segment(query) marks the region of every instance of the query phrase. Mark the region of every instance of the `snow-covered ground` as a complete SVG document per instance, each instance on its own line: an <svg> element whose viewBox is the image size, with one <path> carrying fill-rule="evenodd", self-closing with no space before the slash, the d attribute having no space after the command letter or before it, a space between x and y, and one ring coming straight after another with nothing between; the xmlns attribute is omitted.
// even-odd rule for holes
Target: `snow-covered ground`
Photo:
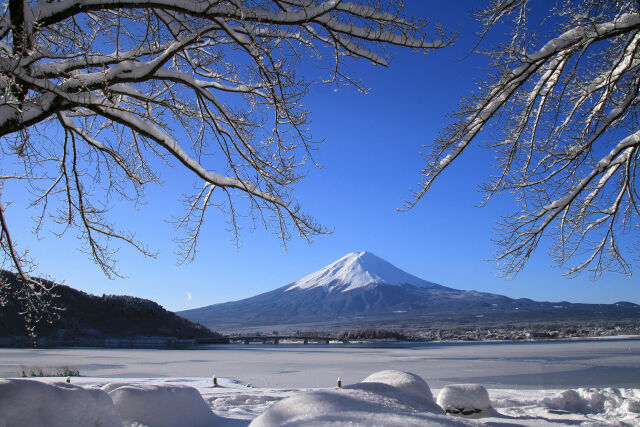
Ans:
<svg viewBox="0 0 640 427"><path fill-rule="evenodd" d="M492 408L466 417L434 414L429 405L419 406L413 393L394 393L390 404L389 391L373 388L359 389L364 383L328 389L264 388L248 387L233 380L224 378L218 378L219 387L213 388L211 378L177 378L118 378L115 385L120 387L129 384L160 389L164 387L187 386L197 389L216 416L209 425L216 426L245 426L262 414L276 402L280 402L279 414L316 416L313 420L295 419L288 425L326 425L331 421L317 415L352 417L341 420L357 423L354 425L424 425L428 422L444 425L444 421L451 421L455 425L468 420L470 424L507 425L526 425L530 426L575 424L588 425L640 425L640 389L596 388L583 388L564 390L538 390L488 389ZM146 405L140 399L137 406L128 399L130 407L147 417L157 415L159 406L182 421L177 423L164 425L190 425L189 421L193 415L193 411L171 410L162 404ZM107 390L113 388L114 378L80 377L71 379L73 385L89 388L103 387ZM259 426L288 424L286 419L277 418L261 422L255 422ZM59 382L61 378L38 378L37 381L52 383ZM438 397L441 390L432 388L433 397ZM68 407L64 407L67 413L74 412Z"/></svg>
<svg viewBox="0 0 640 427"><path fill-rule="evenodd" d="M55 349L0 349L0 377L15 377L21 366L57 367L66 365L78 368L83 376L71 378L71 386L63 386L53 396L69 391L63 387L102 388L116 401L149 403L115 405L126 425L147 420L186 420L203 408L189 387L196 389L214 415L210 419L200 416L203 425L242 426L255 420L255 425L343 425L351 421L361 425L424 425L430 423L453 425L483 424L534 425L573 424L600 425L640 425L640 340L498 345L492 344L390 347L296 346L224 346L198 350ZM463 417L444 413L433 401L452 409L475 406L482 411ZM7 399L8 393L0 393L0 414L5 413L2 404L18 407ZM99 398L88 394L83 401L90 408ZM386 372L370 375L388 369L412 372L418 376ZM487 388L491 409L487 409L483 389ZM217 374L219 387L212 387L212 374ZM478 385L447 388L447 384L470 384ZM41 378L36 381L55 382L61 378ZM342 389L335 388L338 376L342 381Z"/></svg>

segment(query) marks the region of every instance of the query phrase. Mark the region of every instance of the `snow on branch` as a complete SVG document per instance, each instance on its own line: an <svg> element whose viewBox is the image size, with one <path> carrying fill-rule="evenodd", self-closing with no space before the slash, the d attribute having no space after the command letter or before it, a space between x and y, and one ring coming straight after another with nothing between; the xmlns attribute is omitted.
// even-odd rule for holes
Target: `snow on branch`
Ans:
<svg viewBox="0 0 640 427"><path fill-rule="evenodd" d="M228 214L230 228L236 242L245 217L253 224L262 224L286 244L294 233L306 239L327 231L304 213L294 197L294 186L304 176L314 145L308 126L309 113L304 107L304 96L312 83L355 83L355 77L344 71L347 60L361 58L386 66L386 48L392 44L426 51L446 46L454 39L437 28L435 40L426 35L427 21L406 19L400 2L390 1L385 7L374 1L306 0L62 0L57 2L6 0L4 16L0 17L0 132L3 160L0 188L12 180L28 183L36 216L35 231L39 232L49 224L57 235L74 230L83 242L83 249L109 277L118 276L116 253L122 241L148 256L155 255L126 230L122 231L108 214L111 207L122 200L139 203L148 185L160 183L159 164L168 163L195 177L197 190L185 189L185 216L175 219L182 262L193 258L207 213L212 207ZM2 213L2 248L16 270L22 268ZM301 61L314 61L325 74L313 81L298 72ZM29 281L27 274L19 273L25 283Z"/></svg>
<svg viewBox="0 0 640 427"><path fill-rule="evenodd" d="M515 23L510 42L495 47L490 53L495 69L483 92L466 100L455 114L453 123L444 129L425 156L422 184L407 205L410 209L425 195L438 177L491 125L499 132L487 146L495 155L498 173L481 187L485 194L485 204L495 194L506 192L514 194L519 209L500 223L497 259L504 276L511 277L522 269L544 235L548 235L556 241L551 251L557 264L571 263L567 275L588 269L597 278L605 269L631 275L629 252L638 250L627 243L640 231L637 188L638 136L638 90L640 78L640 12L636 2L596 3L567 2L555 12L558 19L556 34L530 51L538 37L527 30L528 0L504 1L498 0L478 15L489 29L508 17Z"/></svg>

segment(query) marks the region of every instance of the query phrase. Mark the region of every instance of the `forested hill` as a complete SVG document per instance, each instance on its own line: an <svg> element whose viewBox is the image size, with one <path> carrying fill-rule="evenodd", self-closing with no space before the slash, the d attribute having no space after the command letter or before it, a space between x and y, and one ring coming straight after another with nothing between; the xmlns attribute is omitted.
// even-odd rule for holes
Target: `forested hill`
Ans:
<svg viewBox="0 0 640 427"><path fill-rule="evenodd" d="M165 309L154 301L130 296L109 295L97 296L88 294L64 285L57 285L54 292L60 296L55 299L56 306L62 308L59 319L49 323L43 320L37 324L36 331L38 337L54 338L58 340L71 341L77 340L84 341L98 340L104 338L163 337L173 337L181 339L199 337L207 337L219 335L202 326L189 321ZM20 314L21 308L16 298L16 291L21 285L15 274L0 269L0 279L9 285L9 289L4 294L7 303L0 308L0 337L15 337L28 336L23 318Z"/></svg>

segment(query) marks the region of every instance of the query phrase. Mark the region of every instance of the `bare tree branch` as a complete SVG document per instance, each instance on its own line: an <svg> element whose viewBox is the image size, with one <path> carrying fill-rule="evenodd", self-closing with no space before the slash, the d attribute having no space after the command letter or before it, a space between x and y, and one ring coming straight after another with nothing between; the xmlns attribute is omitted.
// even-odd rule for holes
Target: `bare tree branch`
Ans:
<svg viewBox="0 0 640 427"><path fill-rule="evenodd" d="M503 19L510 18L516 23L510 42L491 51L495 72L484 92L467 100L454 115L456 120L444 130L425 157L424 180L406 207L411 208L426 194L434 182L470 145L488 125L496 125L500 132L488 147L496 154L498 174L482 186L487 201L494 195L505 191L515 195L520 210L502 220L500 231L498 259L503 273L509 278L520 271L546 233L556 239L552 253L557 264L573 263L566 275L588 270L597 278L605 269L631 275L632 270L628 252L634 250L620 245L620 234L638 235L640 229L637 190L637 167L640 137L638 129L638 92L640 80L640 13L636 2L564 2L556 14L560 19L554 36L531 52L531 41L537 38L528 31L526 24L528 0L498 0L477 15L484 21L487 31Z"/></svg>
<svg viewBox="0 0 640 427"><path fill-rule="evenodd" d="M33 194L32 207L37 209L36 232L52 221L58 235L75 229L83 242L83 248L109 277L119 276L115 254L122 241L148 256L154 255L129 232L119 230L109 218L109 208L124 199L139 204L148 185L160 182L156 157L189 173L198 181L194 195L185 194L185 216L176 220L181 261L193 259L209 207L228 213L230 230L237 242L242 218L270 229L285 245L294 233L308 240L327 231L301 209L294 196L295 185L303 177L314 146L308 127L309 114L304 107L304 96L312 84L334 82L357 85L355 77L343 70L347 61L360 58L377 65L387 65L386 47L394 45L427 51L444 47L454 39L437 29L434 41L425 34L426 20L407 20L400 2L321 0L81 0L41 1L5 0L5 13L0 18L0 136L2 143L3 168L0 185L11 180L27 181L26 188ZM309 79L300 70L303 61L325 71L323 76ZM3 221L3 251L11 256L13 247ZM19 270L19 258L12 263Z"/></svg>

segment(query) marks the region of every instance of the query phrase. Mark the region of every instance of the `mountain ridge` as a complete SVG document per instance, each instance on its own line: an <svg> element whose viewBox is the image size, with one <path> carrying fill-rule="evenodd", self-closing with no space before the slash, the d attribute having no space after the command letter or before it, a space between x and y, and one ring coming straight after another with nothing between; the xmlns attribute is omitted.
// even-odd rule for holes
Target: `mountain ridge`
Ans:
<svg viewBox="0 0 640 427"><path fill-rule="evenodd" d="M501 295L471 290L454 289L424 280L403 271L368 251L350 253L321 269L289 284L249 298L177 312L181 316L217 330L230 332L250 328L291 328L304 327L332 329L370 327L422 328L445 324L450 326L465 323L486 324L491 323L545 321L560 321L566 319L614 319L640 316L640 306L625 301L615 304L580 304L565 302L539 302L525 298L515 299Z"/></svg>

